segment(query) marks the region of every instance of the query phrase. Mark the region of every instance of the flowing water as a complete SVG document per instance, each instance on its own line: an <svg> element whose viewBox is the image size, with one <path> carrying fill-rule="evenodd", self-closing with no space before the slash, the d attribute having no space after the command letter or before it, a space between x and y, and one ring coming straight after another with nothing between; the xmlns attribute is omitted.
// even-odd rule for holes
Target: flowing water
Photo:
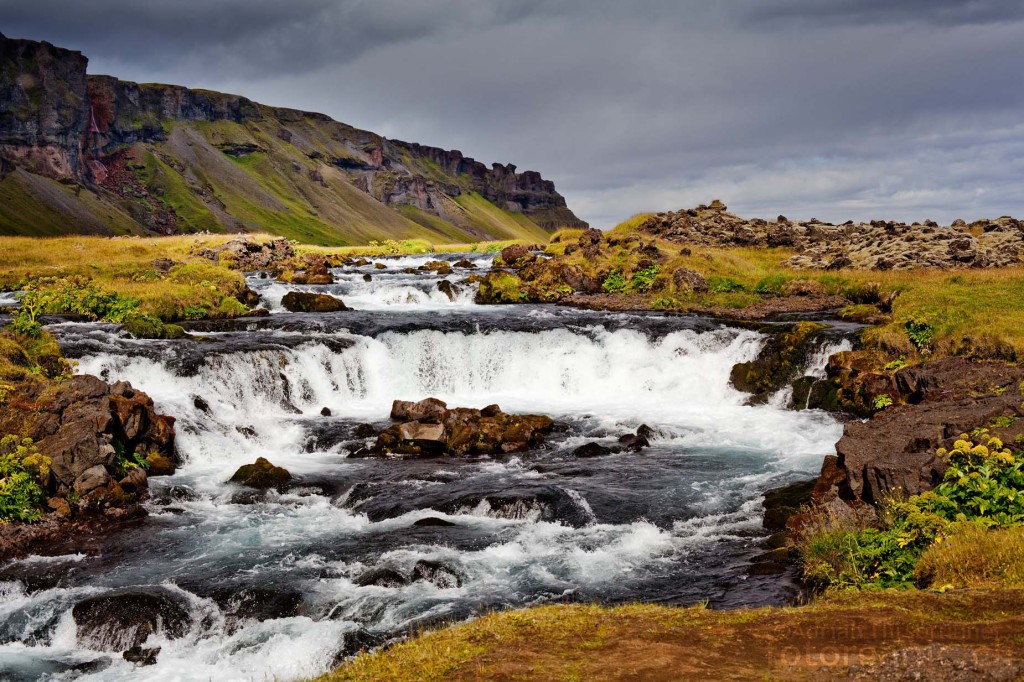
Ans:
<svg viewBox="0 0 1024 682"><path fill-rule="evenodd" d="M466 271L446 277L406 270L438 256L387 259L387 268L345 268L332 286L291 286L256 275L249 278L272 312L268 317L194 326L198 341L136 341L103 324L59 324L52 327L68 354L79 359L79 371L130 382L153 397L160 411L177 417L178 447L186 462L174 477L151 479L150 515L104 542L55 557L35 557L0 567L0 679L295 680L323 672L360 646L380 644L415 629L499 608L564 600L690 603L705 600L718 607L779 603L795 594L783 579L746 574L761 539L761 492L816 472L842 431L830 415L769 405L749 407L727 381L732 365L755 357L763 336L692 316L587 312L550 306L475 306L472 286L459 284ZM466 408L498 403L505 411L549 414L563 426L540 449L512 456L470 459L384 460L346 457L369 442L353 434L360 422L384 428L393 399L418 400L430 395ZM137 668L101 646L83 647L69 609L78 601L116 588L165 585L187 602L192 616L188 636L171 641L154 634L148 644L162 648L154 667ZM290 470L295 479L285 491L257 495L225 483L237 467L262 456ZM310 316L285 313L279 301L290 288L339 294L354 311ZM582 460L571 451L587 441L609 443L643 423L658 434L644 451ZM360 579L383 568L409 577L421 560L441 567L439 579L379 586ZM437 288L440 278L455 284L450 296ZM469 256L483 269L490 257Z"/></svg>

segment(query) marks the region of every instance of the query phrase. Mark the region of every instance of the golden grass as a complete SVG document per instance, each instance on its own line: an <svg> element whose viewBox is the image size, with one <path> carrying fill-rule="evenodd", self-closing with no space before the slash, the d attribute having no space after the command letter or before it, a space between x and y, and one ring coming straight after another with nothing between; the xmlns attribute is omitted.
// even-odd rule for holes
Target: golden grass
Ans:
<svg viewBox="0 0 1024 682"><path fill-rule="evenodd" d="M296 245L296 251L300 254L314 252L327 256L344 257L379 257L393 255L410 255L432 253L476 252L481 253L497 253L509 245L518 243L529 244L527 240L520 239L485 241L470 243L432 244L423 239L391 240L360 246L327 247L310 245Z"/></svg>
<svg viewBox="0 0 1024 682"><path fill-rule="evenodd" d="M808 670L776 655L786 647L812 653L823 647L849 646L854 652L870 644L876 654L913 643L936 642L935 627L942 623L971 622L978 630L1024 632L1020 591L932 593L912 590L830 595L806 606L715 611L698 606L689 608L636 604L608 607L593 605L552 605L495 613L433 632L417 634L408 641L371 654L363 654L329 674L317 678L317 682L423 681L497 679L513 680L690 679L807 679L806 675L820 669L817 659L807 659ZM993 636L987 644L999 647L1001 642Z"/></svg>
<svg viewBox="0 0 1024 682"><path fill-rule="evenodd" d="M100 288L141 299L141 312L169 321L191 316L229 316L238 314L241 308L227 298L241 293L245 287L243 275L191 253L195 250L217 246L231 239L233 235L189 235L168 237L105 237L75 236L50 238L0 237L0 289L18 289L32 278L82 276L92 279ZM166 274L160 274L152 264L157 258L168 258L180 264ZM254 235L259 239L271 238L267 235Z"/></svg>
<svg viewBox="0 0 1024 682"><path fill-rule="evenodd" d="M917 577L936 588L951 587L973 587L999 585L1014 587L1024 587L1024 526L1017 526L1004 529L988 529L976 523L965 523L956 533L933 545L920 559L915 570Z"/></svg>
<svg viewBox="0 0 1024 682"><path fill-rule="evenodd" d="M934 338L929 356L935 358L953 355L1009 359L1024 358L1024 266L994 269L869 271L861 270L824 271L790 269L782 264L796 252L787 248L737 247L724 248L688 246L689 256L680 243L638 235L645 243L653 241L668 258L661 266L661 281L650 298L652 303L660 299L660 306L683 311L703 308L747 306L759 300L758 288L769 281L814 280L824 293L853 295L870 287L886 292L898 292L888 321L867 331L864 339L894 355L918 355L905 330L907 321L922 321L934 327ZM671 273L682 267L698 272L708 278L728 278L742 285L742 290L726 294L677 292L671 284ZM596 263L577 254L562 257L566 244L573 242L574 232L565 230L561 239L548 245L548 254L561 256L567 264L576 265L590 273L602 268L630 268L639 258L613 250L609 257ZM632 233L649 214L639 214L619 225L607 234L620 240Z"/></svg>

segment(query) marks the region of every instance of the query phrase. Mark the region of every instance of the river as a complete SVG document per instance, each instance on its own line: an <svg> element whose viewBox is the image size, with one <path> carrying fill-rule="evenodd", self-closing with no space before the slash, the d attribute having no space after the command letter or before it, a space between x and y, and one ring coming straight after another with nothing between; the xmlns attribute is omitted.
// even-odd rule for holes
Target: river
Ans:
<svg viewBox="0 0 1024 682"><path fill-rule="evenodd" d="M405 272L439 255L384 258L387 267L337 268L335 285L287 286L253 272L248 279L272 313L265 317L194 326L197 341L143 341L128 338L111 325L66 323L49 327L81 372L129 382L153 397L160 412L177 417L178 447L185 463L173 477L152 479L148 516L105 542L57 557L34 557L0 566L0 678L15 680L297 680L327 671L353 650L489 610L559 601L708 603L717 608L783 603L796 589L778 576L748 576L749 560L760 551L762 491L815 474L841 434L841 426L827 413L781 409L783 401L751 408L727 380L733 364L755 357L765 337L695 316L590 312L555 306L476 306L463 269L445 278L426 271ZM373 441L355 437L355 427L366 422L384 428L393 399L418 400L432 395L460 408L498 403L504 411L550 414L560 426L538 450L494 458L398 460L347 457ZM155 665L140 668L78 639L70 609L83 598L118 588L161 585L177 593L190 610L189 632L179 639L153 636L148 644L162 648ZM226 483L237 467L263 455L295 477L285 491L256 494ZM281 297L290 289L333 292L355 310L328 314L290 314L281 309ZM585 442L610 443L643 423L656 432L649 449L581 460L571 452ZM439 569L434 580L410 580L419 561ZM446 254L451 262L467 256L484 272L492 258L483 254ZM373 585L366 577L385 574L408 579ZM825 347L807 372L816 373L833 347ZM437 287L442 278L455 284L451 297Z"/></svg>

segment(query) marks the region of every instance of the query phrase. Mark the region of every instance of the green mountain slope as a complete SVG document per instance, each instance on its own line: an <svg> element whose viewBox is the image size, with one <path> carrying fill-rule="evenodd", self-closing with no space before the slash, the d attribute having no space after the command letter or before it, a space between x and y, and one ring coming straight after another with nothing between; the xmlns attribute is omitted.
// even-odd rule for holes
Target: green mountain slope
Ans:
<svg viewBox="0 0 1024 682"><path fill-rule="evenodd" d="M305 242L329 245L361 244L372 240L421 238L436 243L508 239L542 241L556 228L585 225L568 209L552 183L533 171L519 173L513 165L493 164L490 168L460 153L384 138L314 113L264 106L239 96L158 84L135 84L107 76L86 76L86 58L50 44L0 38L0 234L44 236L71 233L108 234L171 234L193 232L270 232Z"/></svg>

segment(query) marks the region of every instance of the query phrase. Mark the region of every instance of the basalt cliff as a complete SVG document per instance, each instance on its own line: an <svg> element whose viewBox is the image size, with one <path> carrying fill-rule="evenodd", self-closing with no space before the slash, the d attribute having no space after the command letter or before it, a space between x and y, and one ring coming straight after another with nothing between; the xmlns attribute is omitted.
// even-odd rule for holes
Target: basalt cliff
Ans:
<svg viewBox="0 0 1024 682"><path fill-rule="evenodd" d="M534 171L519 172L514 164L488 166L460 153L387 138L346 125L321 114L262 105L240 96L163 84L139 84L87 73L88 59L81 53L30 40L10 39L0 35L0 234L51 235L72 232L99 234L169 234L202 231L265 231L312 243L343 244L385 239L423 238L439 244L515 238L542 240L555 228L586 226L571 211L552 183Z"/></svg>

